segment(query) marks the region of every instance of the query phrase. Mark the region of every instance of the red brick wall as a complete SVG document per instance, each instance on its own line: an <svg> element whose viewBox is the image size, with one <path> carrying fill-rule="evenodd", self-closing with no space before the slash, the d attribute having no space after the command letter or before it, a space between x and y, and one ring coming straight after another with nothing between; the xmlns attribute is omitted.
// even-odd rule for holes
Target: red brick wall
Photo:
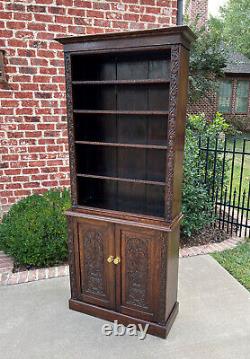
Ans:
<svg viewBox="0 0 250 359"><path fill-rule="evenodd" d="M177 0L123 0L112 1L94 0L90 1L76 0L1 0L0 5L0 49L5 49L5 69L8 80L7 84L0 84L0 213L6 211L8 207L19 199L32 193L41 193L49 188L69 186L65 97L64 68L62 46L53 40L55 37L103 32L153 28L158 27L176 25Z"/></svg>
<svg viewBox="0 0 250 359"><path fill-rule="evenodd" d="M190 20L195 21L195 20L199 21L197 23L198 27L201 26L205 25L208 18L208 0L188 0L188 5L186 10Z"/></svg>
<svg viewBox="0 0 250 359"><path fill-rule="evenodd" d="M195 114L204 113L207 119L212 119L214 116L217 110L217 98L216 93L211 93L205 97L202 98L194 104L193 103L189 103L187 107L187 113L190 114Z"/></svg>

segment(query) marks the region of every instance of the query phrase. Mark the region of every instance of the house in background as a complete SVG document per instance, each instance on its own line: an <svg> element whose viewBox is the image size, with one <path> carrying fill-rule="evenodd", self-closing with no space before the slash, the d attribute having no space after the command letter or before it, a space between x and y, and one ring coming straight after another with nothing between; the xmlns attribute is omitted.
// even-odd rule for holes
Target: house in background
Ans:
<svg viewBox="0 0 250 359"><path fill-rule="evenodd" d="M205 96L194 104L189 103L188 110L188 114L193 114L204 113L208 119L212 119L217 111L223 114L223 116L237 128L242 131L246 132L250 132L250 60L242 54L237 52L230 52L227 56L226 68L224 70L225 78L220 81L219 87L217 92L211 93ZM205 25L208 18L208 10L209 0L190 0L186 10L191 21L192 20L198 20L198 26L202 26Z"/></svg>
<svg viewBox="0 0 250 359"><path fill-rule="evenodd" d="M250 60L241 53L233 52L228 55L227 65L225 69L225 79L221 80L216 98L216 109L223 114L225 118L229 120L239 129L245 132L250 132Z"/></svg>
<svg viewBox="0 0 250 359"><path fill-rule="evenodd" d="M218 91L207 96L201 99L195 104L189 104L188 113L191 114L204 113L209 120L214 116L217 111L223 114L224 118L236 126L235 127L244 132L250 132L250 60L242 54L237 52L232 52L228 54L226 69L224 71L225 75L224 79L220 80Z"/></svg>

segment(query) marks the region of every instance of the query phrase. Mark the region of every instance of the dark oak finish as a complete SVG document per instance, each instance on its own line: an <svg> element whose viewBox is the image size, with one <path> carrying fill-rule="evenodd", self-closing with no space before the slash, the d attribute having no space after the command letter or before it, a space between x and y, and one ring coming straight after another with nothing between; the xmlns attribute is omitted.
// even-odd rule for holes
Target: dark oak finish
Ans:
<svg viewBox="0 0 250 359"><path fill-rule="evenodd" d="M166 337L178 311L177 295L180 207L188 72L188 55L190 44L195 37L186 26L155 30L66 38L57 40L64 44L68 121L70 166L71 175L72 209L67 211L69 235L69 255L71 290L70 308L88 314L112 321L116 319L123 324L149 324L149 333L162 337Z"/></svg>
<svg viewBox="0 0 250 359"><path fill-rule="evenodd" d="M157 262L157 258L160 258L160 251L159 234L155 231L147 231L140 229L128 228L124 226L117 226L116 231L116 238L119 252L119 256L123 259L119 268L121 280L120 281L120 293L118 293L117 306L118 311L126 315L151 321L157 321L156 318L158 304L156 300L159 298L159 289L157 285L157 279L160 275L160 267Z"/></svg>
<svg viewBox="0 0 250 359"><path fill-rule="evenodd" d="M79 254L80 276L81 280L80 284L81 292L79 298L83 301L93 304L113 309L115 305L115 295L114 291L115 275L115 268L106 261L110 253L114 253L115 248L114 225L103 222L95 222L81 220L76 223L77 227Z"/></svg>

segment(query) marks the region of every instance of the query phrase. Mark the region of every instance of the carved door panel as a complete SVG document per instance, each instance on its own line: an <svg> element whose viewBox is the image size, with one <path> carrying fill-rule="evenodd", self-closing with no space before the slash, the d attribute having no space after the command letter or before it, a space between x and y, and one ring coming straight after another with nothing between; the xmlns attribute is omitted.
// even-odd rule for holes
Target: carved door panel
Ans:
<svg viewBox="0 0 250 359"><path fill-rule="evenodd" d="M123 227L121 226L116 228L116 253L119 253L121 260L120 264L117 268L117 282L116 280L117 293L116 300L117 304L117 308L121 313L146 320L157 321L156 315L159 310L159 295L160 289L159 285L160 267L160 259L161 245L159 232L138 230Z"/></svg>
<svg viewBox="0 0 250 359"><path fill-rule="evenodd" d="M80 299L86 302L108 308L115 308L115 269L113 263L109 263L107 260L109 256L114 255L115 250L114 245L114 225L108 223L97 221L86 221L82 220L78 222L79 259L80 271L80 290L81 292Z"/></svg>

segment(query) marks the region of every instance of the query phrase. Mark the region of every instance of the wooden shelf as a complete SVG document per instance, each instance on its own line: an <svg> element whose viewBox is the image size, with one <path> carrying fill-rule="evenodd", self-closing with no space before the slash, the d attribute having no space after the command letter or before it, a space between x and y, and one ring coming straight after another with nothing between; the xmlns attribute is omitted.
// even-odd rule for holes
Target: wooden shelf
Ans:
<svg viewBox="0 0 250 359"><path fill-rule="evenodd" d="M132 111L106 110L79 110L75 109L73 112L76 114L104 114L123 115L159 115L167 115L170 113L167 111Z"/></svg>
<svg viewBox="0 0 250 359"><path fill-rule="evenodd" d="M104 176L87 174L83 174L77 173L77 176L80 177L97 179L108 180L124 182L133 183L150 185L165 186L165 182L157 181L144 180L136 179L124 178L118 177Z"/></svg>
<svg viewBox="0 0 250 359"><path fill-rule="evenodd" d="M134 148L151 149L165 150L169 147L165 145L160 145L142 144L138 144L122 143L104 142L85 141L75 141L76 144L91 145L103 146L118 147Z"/></svg>
<svg viewBox="0 0 250 359"><path fill-rule="evenodd" d="M136 80L106 80L100 81L102 80L95 81L97 80L91 81L72 81L72 84L75 85L135 85L154 84L169 84L170 82L169 80L161 79L140 79Z"/></svg>

